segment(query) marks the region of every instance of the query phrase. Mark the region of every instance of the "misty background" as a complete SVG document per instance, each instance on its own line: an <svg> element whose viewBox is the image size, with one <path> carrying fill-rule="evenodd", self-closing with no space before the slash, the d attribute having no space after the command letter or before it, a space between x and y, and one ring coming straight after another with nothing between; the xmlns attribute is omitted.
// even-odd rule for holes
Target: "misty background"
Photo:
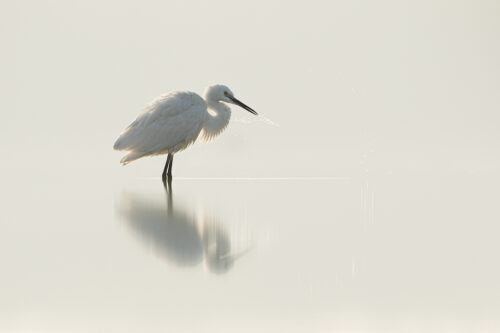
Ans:
<svg viewBox="0 0 500 333"><path fill-rule="evenodd" d="M191 90L201 94L207 85L218 83L227 84L241 100L278 125L274 126L233 107L233 121L229 129L212 144L194 147L176 158L176 176L332 176L356 169L385 170L410 169L419 171L454 170L480 172L499 168L499 138L498 134L500 73L499 4L495 1L468 2L444 1L402 2L398 1L289 2L177 1L140 2L130 1L42 1L20 2L8 1L1 4L2 72L1 85L4 126L0 134L4 142L2 169L37 168L117 171L157 177L164 162L162 158L144 159L125 168L119 168L120 153L112 151L112 144L119 134L154 97L169 90Z"/></svg>
<svg viewBox="0 0 500 333"><path fill-rule="evenodd" d="M496 332L500 326L498 190L500 97L500 2L496 1L128 1L0 1L1 162L0 167L0 332L92 332L195 331L378 332ZM154 97L171 90L190 90L202 94L206 86L218 83L228 85L238 98L261 114L258 118L234 106L230 127L212 142L193 146L175 156L173 192L166 192L159 180L166 156L141 159L123 168L119 163L122 153L111 150L118 135Z"/></svg>

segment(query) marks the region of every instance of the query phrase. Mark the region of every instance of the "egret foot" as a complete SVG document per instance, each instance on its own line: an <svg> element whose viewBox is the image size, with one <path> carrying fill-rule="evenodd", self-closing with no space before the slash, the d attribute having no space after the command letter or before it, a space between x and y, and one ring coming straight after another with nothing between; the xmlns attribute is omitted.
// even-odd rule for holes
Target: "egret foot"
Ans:
<svg viewBox="0 0 500 333"><path fill-rule="evenodd" d="M172 181L172 177L167 175L168 176L164 177L162 175L162 181L165 188L166 189L170 189L171 187Z"/></svg>

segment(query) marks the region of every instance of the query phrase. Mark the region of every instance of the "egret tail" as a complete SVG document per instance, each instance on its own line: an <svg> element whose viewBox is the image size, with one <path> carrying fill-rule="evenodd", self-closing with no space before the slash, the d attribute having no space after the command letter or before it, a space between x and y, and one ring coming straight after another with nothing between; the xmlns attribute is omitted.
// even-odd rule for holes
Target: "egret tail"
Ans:
<svg viewBox="0 0 500 333"><path fill-rule="evenodd" d="M122 163L122 165L126 165L131 162L142 157L146 155L148 155L148 153L144 152L137 152L131 151L120 160L120 163Z"/></svg>

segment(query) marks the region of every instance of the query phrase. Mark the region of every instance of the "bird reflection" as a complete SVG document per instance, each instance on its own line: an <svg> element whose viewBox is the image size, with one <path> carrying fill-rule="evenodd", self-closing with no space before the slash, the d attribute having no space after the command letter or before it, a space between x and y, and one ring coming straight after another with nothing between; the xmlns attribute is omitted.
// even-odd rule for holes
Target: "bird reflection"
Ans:
<svg viewBox="0 0 500 333"><path fill-rule="evenodd" d="M233 265L236 259L245 254L247 250L236 253L231 253L231 242L228 232L219 221L202 214L197 214L192 210L188 210L174 204L171 182L165 183L166 205L158 206L136 195L124 194L120 207L121 214L133 233L145 244L152 248L154 252L176 266L194 266L204 262L209 271L218 274L227 272Z"/></svg>

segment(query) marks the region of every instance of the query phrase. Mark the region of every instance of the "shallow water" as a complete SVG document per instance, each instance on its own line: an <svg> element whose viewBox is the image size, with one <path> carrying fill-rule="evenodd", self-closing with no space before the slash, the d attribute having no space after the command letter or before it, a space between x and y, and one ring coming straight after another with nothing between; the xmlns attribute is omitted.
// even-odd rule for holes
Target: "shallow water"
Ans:
<svg viewBox="0 0 500 333"><path fill-rule="evenodd" d="M151 331L350 331L494 331L499 328L500 302L498 252L499 212L496 204L500 178L490 175L458 175L394 174L365 174L323 178L175 178L169 192L158 179L139 178L128 181L111 177L80 181L68 176L41 175L25 180L11 179L8 185L12 192L3 209L4 220L0 254L3 265L0 306L0 329L11 331L95 331L118 332Z"/></svg>

